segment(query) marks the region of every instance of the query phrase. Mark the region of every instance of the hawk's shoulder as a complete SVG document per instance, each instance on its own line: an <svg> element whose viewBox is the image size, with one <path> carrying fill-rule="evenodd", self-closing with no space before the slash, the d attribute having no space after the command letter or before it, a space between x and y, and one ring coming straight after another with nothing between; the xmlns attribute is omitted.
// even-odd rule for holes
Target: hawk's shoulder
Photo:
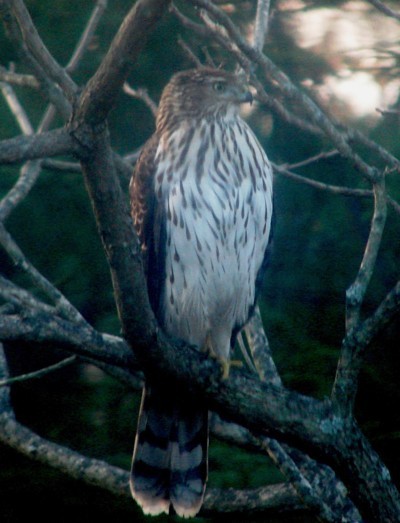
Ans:
<svg viewBox="0 0 400 523"><path fill-rule="evenodd" d="M145 247L147 234L146 230L149 225L149 218L151 221L154 203L154 177L156 168L155 163L155 157L159 140L156 132L145 144L135 167L130 184L130 191L131 211L137 233L143 246Z"/></svg>
<svg viewBox="0 0 400 523"><path fill-rule="evenodd" d="M157 169L156 156L159 140L156 132L145 144L135 167L129 188L130 192L131 212L137 234L141 242L143 255L144 266L147 278L148 291L151 304L156 315L158 314L159 299L163 280L165 249L165 220L160 206L155 194L154 183L154 177Z"/></svg>

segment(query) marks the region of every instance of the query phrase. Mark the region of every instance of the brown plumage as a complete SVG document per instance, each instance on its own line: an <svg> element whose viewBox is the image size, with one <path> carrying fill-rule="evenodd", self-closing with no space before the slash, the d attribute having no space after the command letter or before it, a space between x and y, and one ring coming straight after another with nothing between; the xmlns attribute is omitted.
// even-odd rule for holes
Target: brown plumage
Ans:
<svg viewBox="0 0 400 523"><path fill-rule="evenodd" d="M264 266L265 254L269 240L272 210L272 173L268 159L251 130L238 114L239 105L252 99L244 78L224 71L205 68L181 72L172 77L162 94L156 122L156 131L146 144L137 164L130 186L132 216L142 244L150 301L159 323L166 332L213 353L229 368L229 353L237 332L244 325L252 311ZM193 516L199 511L203 499L207 474L207 450L208 444L207 411L199 398L193 398L173 384L167 383L146 383L139 419L132 467L131 484L132 494L147 514L157 514L169 511L171 505L180 516Z"/></svg>

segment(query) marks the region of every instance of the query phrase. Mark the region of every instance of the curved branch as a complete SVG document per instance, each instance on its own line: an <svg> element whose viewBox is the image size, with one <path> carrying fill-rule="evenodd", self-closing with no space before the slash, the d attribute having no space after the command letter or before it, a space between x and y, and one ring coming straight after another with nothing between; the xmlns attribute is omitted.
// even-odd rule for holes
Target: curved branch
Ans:
<svg viewBox="0 0 400 523"><path fill-rule="evenodd" d="M7 1L10 10L15 14L22 36L27 47L33 57L39 64L61 88L68 98L70 102L73 102L76 93L77 87L70 77L64 70L55 60L42 41L22 0L12 0L12 2Z"/></svg>
<svg viewBox="0 0 400 523"><path fill-rule="evenodd" d="M87 24L65 69L69 73L73 72L77 67L87 49L91 42L100 21L104 13L107 6L108 0L97 0L95 7L94 7L90 18Z"/></svg>
<svg viewBox="0 0 400 523"><path fill-rule="evenodd" d="M124 340L99 333L88 325L66 320L43 310L24 310L23 314L6 314L0 315L0 339L7 341L24 340L36 343L47 342L57 343L62 348L74 354L96 361L131 370L138 368L136 360L132 351Z"/></svg>
<svg viewBox="0 0 400 523"><path fill-rule="evenodd" d="M45 278L32 264L24 255L9 233L0 221L0 243L13 261L18 266L27 274L35 285L37 287L45 293L53 302L57 310L66 317L79 323L85 323L85 321L76 308L66 299L64 295Z"/></svg>
<svg viewBox="0 0 400 523"><path fill-rule="evenodd" d="M150 31L166 12L170 0L139 0L127 15L100 66L85 88L81 96L76 116L77 121L81 120L92 125L97 125L105 120L114 103L131 68L145 44Z"/></svg>
<svg viewBox="0 0 400 523"><path fill-rule="evenodd" d="M28 136L20 136L13 138L0 141L0 164L15 164L39 158L50 157L69 154L76 155L80 154L80 146L70 135L68 131L64 128L58 129Z"/></svg>
<svg viewBox="0 0 400 523"><path fill-rule="evenodd" d="M84 481L89 484L103 488L116 495L131 498L129 487L129 472L99 460L90 458L41 437L14 420L12 416L2 413L0 417L0 424L3 429L0 433L0 441L27 456L52 467L76 479ZM289 485L279 484L252 490L220 489L208 489L201 515L206 515L222 513L237 513L244 512L248 514L262 512L266 514L300 512L306 514L311 514L302 504L293 490Z"/></svg>
<svg viewBox="0 0 400 523"><path fill-rule="evenodd" d="M360 309L368 286L372 276L380 246L385 225L387 213L385 179L384 175L381 175L380 180L374 184L374 211L371 224L369 236L360 268L355 280L346 293L346 326L348 331L357 325L360 315Z"/></svg>
<svg viewBox="0 0 400 523"><path fill-rule="evenodd" d="M361 356L364 351L360 348L365 348L365 343L355 345L351 342L347 342L349 337L353 342L353 332L358 327L360 322L361 306L370 281L372 276L381 242L386 219L387 210L384 175L380 181L374 185L375 206L369 236L361 265L355 280L346 293L346 336L343 342L341 354L338 364L334 385L332 391L332 399L335 405L344 416L348 416L352 413L357 390L358 376L361 365Z"/></svg>

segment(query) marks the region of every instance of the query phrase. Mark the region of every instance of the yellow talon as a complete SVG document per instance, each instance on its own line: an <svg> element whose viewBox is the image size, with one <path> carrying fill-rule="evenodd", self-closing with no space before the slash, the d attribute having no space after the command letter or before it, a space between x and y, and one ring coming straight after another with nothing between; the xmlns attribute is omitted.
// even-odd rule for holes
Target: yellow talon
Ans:
<svg viewBox="0 0 400 523"><path fill-rule="evenodd" d="M237 367L239 368L243 366L243 363L239 360L233 360L225 359L218 355L214 349L211 342L210 334L208 333L202 350L210 357L216 360L221 366L222 376L222 380L226 380L229 378L230 370L231 366Z"/></svg>
<svg viewBox="0 0 400 523"><path fill-rule="evenodd" d="M220 361L222 368L222 380L225 380L229 378L230 370L231 366L235 367L240 368L243 366L243 362L239 360L220 360Z"/></svg>

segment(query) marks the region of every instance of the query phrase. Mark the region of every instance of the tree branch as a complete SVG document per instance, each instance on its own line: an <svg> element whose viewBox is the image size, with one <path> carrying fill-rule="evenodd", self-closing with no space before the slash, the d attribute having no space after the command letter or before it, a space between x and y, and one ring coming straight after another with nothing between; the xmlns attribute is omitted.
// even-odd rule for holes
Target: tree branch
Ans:
<svg viewBox="0 0 400 523"><path fill-rule="evenodd" d="M123 86L123 91L130 96L139 100L142 100L144 103L150 110L153 116L156 117L157 111L157 104L152 99L149 95L147 90L142 88L136 89L132 88L126 81Z"/></svg>
<svg viewBox="0 0 400 523"><path fill-rule="evenodd" d="M62 128L38 134L27 136L20 136L13 138L0 141L0 164L14 164L34 159L68 154L77 155L81 154L81 149L79 145L70 135L66 129Z"/></svg>
<svg viewBox="0 0 400 523"><path fill-rule="evenodd" d="M16 73L11 71L7 71L4 67L0 66L0 81L10 84L25 87L30 87L35 89L39 89L40 85L35 76L34 75L22 74Z"/></svg>
<svg viewBox="0 0 400 523"><path fill-rule="evenodd" d="M16 341L23 340L35 343L47 342L56 343L62 348L74 354L96 361L131 370L138 370L137 362L132 351L124 340L118 338L114 338L98 332L88 325L84 325L75 321L70 321L44 311L31 309L23 311L21 315L15 313L7 314L0 314L0 339L7 341Z"/></svg>
<svg viewBox="0 0 400 523"><path fill-rule="evenodd" d="M385 225L387 213L386 198L385 179L382 175L380 181L374 184L374 213L372 219L369 236L361 265L355 280L346 293L346 323L347 331L350 331L359 322L361 305L362 305L365 294L373 273Z"/></svg>
<svg viewBox="0 0 400 523"><path fill-rule="evenodd" d="M97 125L104 122L113 106L131 67L135 63L140 52L144 46L148 35L151 30L167 10L169 4L169 0L138 0L126 17L100 66L94 76L90 79L81 96L76 116L77 121L84 121L92 125Z"/></svg>
<svg viewBox="0 0 400 523"><path fill-rule="evenodd" d="M268 29L269 16L270 6L270 0L257 0L257 8L255 21L254 26L254 31L253 46L257 49L261 51L263 49Z"/></svg>
<svg viewBox="0 0 400 523"><path fill-rule="evenodd" d="M77 361L76 356L71 356L52 365L39 369L39 370L4 379L0 379L0 387L8 386L15 383L32 380L33 379L38 379L46 375L54 372L72 364Z"/></svg>
<svg viewBox="0 0 400 523"><path fill-rule="evenodd" d="M81 36L69 61L65 69L69 73L75 71L92 40L94 36L95 32L106 9L107 8L108 0L97 0L96 4L93 10L90 18Z"/></svg>
<svg viewBox="0 0 400 523"><path fill-rule="evenodd" d="M3 82L0 82L0 89L3 95L22 132L26 135L30 135L34 132L29 120L27 116L25 111L19 102L15 94L14 90L10 86Z"/></svg>
<svg viewBox="0 0 400 523"><path fill-rule="evenodd" d="M377 173L376 169L367 164L352 148L349 144L346 135L338 130L334 124L312 100L297 88L283 72L268 58L260 51L251 46L243 39L238 30L229 17L209 0L189 0L194 6L205 9L214 19L217 23L221 25L227 33L227 38L218 29L218 27L211 27L214 33L218 32L218 39L224 41L227 49L231 51L233 41L247 58L256 64L258 64L263 72L265 80L269 83L273 83L273 87L278 87L287 99L300 106L307 118L309 118L314 125L318 126L331 141L342 155L348 158L359 172L369 181L374 181L376 177Z"/></svg>
<svg viewBox="0 0 400 523"><path fill-rule="evenodd" d="M112 493L130 499L131 495L129 489L129 472L109 464L103 461L89 458L67 448L44 439L17 422L3 411L0 415L0 423L3 429L0 433L0 440L5 444L17 450L26 456L48 465L78 480L82 480L91 485L104 488ZM295 510L306 514L310 512L305 509L290 486L281 484L252 490L220 489L208 489L201 515L206 515L222 513L239 513L244 512L248 514L260 512L267 514L291 512Z"/></svg>
<svg viewBox="0 0 400 523"><path fill-rule="evenodd" d="M4 0L14 15L17 21L24 41L29 51L44 71L49 74L53 81L59 85L71 103L74 101L77 89L75 84L61 66L55 60L42 41L22 0Z"/></svg>
<svg viewBox="0 0 400 523"><path fill-rule="evenodd" d="M400 13L396 12L379 0L366 0L380 11L386 15L390 17L392 17L398 20L400 20Z"/></svg>
<svg viewBox="0 0 400 523"><path fill-rule="evenodd" d="M59 312L67 318L80 322L86 323L82 316L80 314L62 294L29 262L20 249L6 230L0 221L0 243L15 263L17 265L29 276L33 283L47 295L47 297L51 299Z"/></svg>
<svg viewBox="0 0 400 523"><path fill-rule="evenodd" d="M386 205L385 184L384 175L379 182L374 185L375 205L370 232L364 255L357 277L346 293L346 336L343 343L332 393L332 400L344 417L350 416L353 410L358 382L358 376L361 366L361 356L364 352L360 350L360 345L356 346L346 341L348 337L352 338L352 332L359 324L360 320L361 306L374 269L385 225L387 209Z"/></svg>
<svg viewBox="0 0 400 523"><path fill-rule="evenodd" d="M373 190L363 189L357 189L344 186L340 186L329 184L305 177L295 173L283 166L272 163L272 167L276 173L294 181L304 184L319 190L326 191L332 194L349 197L366 198L374 199L374 194ZM388 205L398 214L400 214L400 204L389 196L387 194L385 197Z"/></svg>
<svg viewBox="0 0 400 523"><path fill-rule="evenodd" d="M96 134L96 142L89 160L83 160L82 165L85 181L93 207L97 223L110 268L118 311L125 337L133 346L146 345L155 342L156 328L156 322L149 303L142 262L141 248L133 226L129 211L116 174L107 131Z"/></svg>
<svg viewBox="0 0 400 523"><path fill-rule="evenodd" d="M46 134L46 141L56 136L64 141L64 152L78 153L111 271L118 309L124 333L137 358L125 342L109 339L95 331L70 310L59 295L51 297L55 303L62 306L64 317L29 298L27 292L4 284L2 292L9 295L14 307L0 317L0 335L5 339L45 340L56 339L71 352L113 366L129 369L137 368L137 360L147 374L177 381L182 387L202 396L210 408L260 434L293 444L318 459L333 466L348 488L351 496L363 512L376 521L389 521L400 512L400 499L387 470L362 434L354 420L328 400L320 401L283 389L269 352L252 352L263 373L276 385L264 383L246 373L233 370L229 381L221 382L219 365L182 342L167 338L158 328L149 304L142 266L140 248L118 180L116 169L126 170L125 164L111 149L105 121L130 68L144 44L145 37L166 10L168 2L160 0L139 0L129 13L99 69L85 88L77 104L70 128L72 138L63 130L6 141L6 149L0 144L0 159L8 163L60 154L61 146L55 152L39 141ZM374 182L376 200L385 201L379 173L355 152L350 142L349 135L328 119L313 102L294 86L282 72L257 49L245 42L229 18L207 0L192 0L193 4L204 7L209 15L205 19L204 34L214 34L219 42L232 52L240 51L242 64L259 64L266 81L277 86L286 97L304 110L311 130L321 128L341 154L346 155L367 180ZM399 307L400 286L396 286L369 319L361 324L359 315L344 339L350 354L357 356L370 338L384 323L384 315L394 313ZM375 261L377 249L384 225L384 206L380 203L375 206L369 245L356 283L360 284L361 305ZM20 0L6 0L7 6L15 12L29 48L38 62L39 68L47 66L46 50L41 49L39 36L25 34L31 21ZM16 423L9 412L2 415L7 443L21 448L29 441L35 448L44 442ZM333 518L330 502L315 503L315 493L307 477L299 476L295 482L326 519ZM58 466L68 468L62 448L51 446L42 450ZM56 62L50 77L74 97L75 87L64 83L63 70ZM4 228L0 230L3 242L10 253L23 264L28 262L19 254ZM248 329L250 342L259 343L259 328L255 324L254 330ZM76 455L70 455L72 462L77 459L75 470L82 472L84 468ZM296 476L297 461L288 473ZM274 448L275 457L281 452L281 448ZM115 480L115 486L121 478L117 472ZM267 490L260 490L263 496L267 496ZM348 379L346 387L355 383ZM251 495L246 493L247 506ZM234 492L240 503L240 493ZM266 339L259 344L266 347Z"/></svg>

